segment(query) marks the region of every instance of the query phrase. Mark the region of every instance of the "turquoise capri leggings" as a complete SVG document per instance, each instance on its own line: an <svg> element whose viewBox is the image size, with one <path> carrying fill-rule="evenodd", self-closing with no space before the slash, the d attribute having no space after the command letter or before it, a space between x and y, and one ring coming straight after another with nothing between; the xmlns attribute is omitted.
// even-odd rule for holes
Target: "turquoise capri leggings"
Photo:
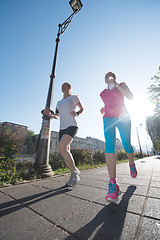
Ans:
<svg viewBox="0 0 160 240"><path fill-rule="evenodd" d="M128 115L126 116L115 118L103 118L104 127L105 145L105 153L115 153L116 137L116 127L118 128L123 146L125 151L128 153L133 153L133 148L130 141L131 129L131 122L129 117Z"/></svg>

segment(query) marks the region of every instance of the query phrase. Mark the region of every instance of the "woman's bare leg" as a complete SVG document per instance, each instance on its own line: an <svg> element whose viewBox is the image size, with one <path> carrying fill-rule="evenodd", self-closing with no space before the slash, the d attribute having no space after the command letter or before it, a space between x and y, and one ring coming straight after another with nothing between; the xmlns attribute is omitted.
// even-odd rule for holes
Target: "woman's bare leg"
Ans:
<svg viewBox="0 0 160 240"><path fill-rule="evenodd" d="M70 151L70 144L72 143L73 139L72 137L66 134L64 134L61 139L59 144L58 149L62 157L63 157L66 164L68 168L72 171L73 171L77 170L73 157Z"/></svg>
<svg viewBox="0 0 160 240"><path fill-rule="evenodd" d="M111 178L116 178L116 155L113 153L105 153L105 158L108 171L110 179Z"/></svg>
<svg viewBox="0 0 160 240"><path fill-rule="evenodd" d="M134 163L134 152L132 153L128 154L130 153L126 153L129 160L130 165L133 165Z"/></svg>

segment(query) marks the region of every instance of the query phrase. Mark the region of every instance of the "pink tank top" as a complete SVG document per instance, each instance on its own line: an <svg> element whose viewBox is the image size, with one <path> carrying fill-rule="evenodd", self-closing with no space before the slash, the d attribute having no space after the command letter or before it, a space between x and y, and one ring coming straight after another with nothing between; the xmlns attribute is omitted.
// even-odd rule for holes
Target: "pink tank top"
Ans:
<svg viewBox="0 0 160 240"><path fill-rule="evenodd" d="M112 90L106 89L105 89L100 93L100 97L101 97L104 103L104 113L103 117L113 118L114 117L120 117L121 115L128 114L124 103L124 96L115 86ZM120 85L124 84L125 83L120 83Z"/></svg>

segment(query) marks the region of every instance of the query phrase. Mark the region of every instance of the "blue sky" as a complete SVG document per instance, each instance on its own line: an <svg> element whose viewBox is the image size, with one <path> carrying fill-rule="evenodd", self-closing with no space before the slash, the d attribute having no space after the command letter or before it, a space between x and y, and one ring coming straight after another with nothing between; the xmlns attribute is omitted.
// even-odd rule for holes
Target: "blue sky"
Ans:
<svg viewBox="0 0 160 240"><path fill-rule="evenodd" d="M53 108L54 109L58 100L62 98L61 87L62 83L68 81L73 87L73 94L80 94L80 98L85 110L84 114L78 117L79 127L78 137L85 137L90 136L104 140L102 117L99 110L103 104L98 94L105 88L104 77L105 73L112 70L117 76L117 82L126 82L135 97L133 101L126 100L126 104L132 120L132 141L133 145L137 145L136 126L139 130L139 133L142 144L149 144L150 141L146 139L145 122L146 115L152 113L152 106L147 98L147 87L152 83L151 78L157 73L160 62L160 33L159 29L160 17L160 0L120 0L103 0L99 1L91 0L82 0L83 6L82 10L75 15L66 31L60 36L61 40L59 46L56 73L56 77L54 85ZM0 76L1 90L0 113L0 121L7 121L25 125L36 133L40 132L42 117L40 112L45 106L50 78L55 47L55 41L58 29L58 24L62 22L73 12L67 0L0 0L0 25L1 33L0 56ZM52 124L52 130L58 131L59 127L59 122L53 119ZM138 127L142 123L142 128Z"/></svg>

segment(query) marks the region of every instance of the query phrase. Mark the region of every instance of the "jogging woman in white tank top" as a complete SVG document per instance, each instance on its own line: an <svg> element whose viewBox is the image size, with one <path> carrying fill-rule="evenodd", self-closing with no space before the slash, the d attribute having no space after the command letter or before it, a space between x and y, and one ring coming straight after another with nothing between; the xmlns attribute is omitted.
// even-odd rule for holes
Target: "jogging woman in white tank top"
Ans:
<svg viewBox="0 0 160 240"><path fill-rule="evenodd" d="M52 118L56 119L60 119L59 143L58 148L58 149L65 162L67 166L70 170L71 171L71 175L69 181L65 184L68 186L72 187L76 185L80 180L80 172L76 166L72 155L70 151L70 146L78 130L77 118L83 111L84 110L80 101L77 95L72 95L71 91L72 89L71 85L69 83L65 82L62 86L63 98L62 100L58 101L56 108L56 113L54 114L53 115L47 107L44 111L44 113ZM80 111L75 112L77 106L79 110Z"/></svg>

